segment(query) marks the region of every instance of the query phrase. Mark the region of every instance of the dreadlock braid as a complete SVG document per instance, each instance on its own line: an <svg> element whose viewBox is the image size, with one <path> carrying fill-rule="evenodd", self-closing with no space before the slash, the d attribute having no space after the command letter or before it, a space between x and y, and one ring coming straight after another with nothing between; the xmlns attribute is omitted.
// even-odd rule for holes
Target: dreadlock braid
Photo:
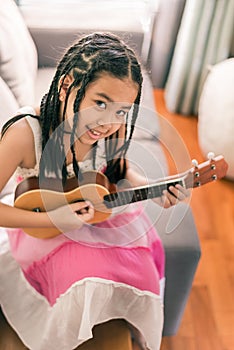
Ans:
<svg viewBox="0 0 234 350"><path fill-rule="evenodd" d="M101 73L106 72L119 79L129 78L139 86L139 90L130 120L127 118L125 130L125 138L123 143L118 149L118 133L109 137L106 141L106 155L107 165L106 174L113 183L124 177L126 169L125 157L133 134L134 128L138 113L138 106L140 102L141 95L142 79L141 68L134 52L123 42L115 35L108 33L94 33L83 37L68 49L58 64L55 75L52 81L48 92L44 97L41 104L42 148L44 151L52 133L56 132L55 140L51 150L57 153L56 149L61 152L63 159L61 170L61 159L54 157L52 161L48 162L47 158L41 161L40 168L42 172L52 171L57 174L61 174L64 182L67 176L66 165L66 158L64 150L63 138L63 129L59 128L60 132L57 132L58 127L65 118L67 104L70 92L73 87L79 87L75 98L73 107L74 115L72 128L70 134L70 147L73 159L73 170L78 177L79 168L74 146L77 130L80 105L87 89L88 85L98 79ZM60 103L59 96L62 85L65 78L68 74L73 77L73 81L67 90L64 105L62 120L60 118ZM96 149L93 153L93 165L95 166Z"/></svg>

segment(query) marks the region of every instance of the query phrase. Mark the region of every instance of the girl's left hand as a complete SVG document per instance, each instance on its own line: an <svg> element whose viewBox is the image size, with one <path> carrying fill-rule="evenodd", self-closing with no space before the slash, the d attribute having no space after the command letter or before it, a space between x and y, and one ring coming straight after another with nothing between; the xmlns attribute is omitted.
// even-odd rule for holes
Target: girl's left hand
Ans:
<svg viewBox="0 0 234 350"><path fill-rule="evenodd" d="M190 190L186 189L182 186L178 184L175 186L170 186L168 190L164 190L163 193L163 195L159 198L158 198L154 201L159 204L161 206L165 208L168 208L176 204L180 201L182 201L186 199L190 194Z"/></svg>

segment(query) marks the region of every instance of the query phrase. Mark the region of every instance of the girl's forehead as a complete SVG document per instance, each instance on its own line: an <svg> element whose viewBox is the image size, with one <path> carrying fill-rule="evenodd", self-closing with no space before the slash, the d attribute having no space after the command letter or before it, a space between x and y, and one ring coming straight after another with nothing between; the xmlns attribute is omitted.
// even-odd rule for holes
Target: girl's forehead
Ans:
<svg viewBox="0 0 234 350"><path fill-rule="evenodd" d="M87 93L97 94L106 98L110 102L117 102L128 101L133 104L137 96L139 89L139 85L132 80L132 79L128 77L124 78L118 78L106 73L104 73L97 78L94 82L90 83L87 89Z"/></svg>

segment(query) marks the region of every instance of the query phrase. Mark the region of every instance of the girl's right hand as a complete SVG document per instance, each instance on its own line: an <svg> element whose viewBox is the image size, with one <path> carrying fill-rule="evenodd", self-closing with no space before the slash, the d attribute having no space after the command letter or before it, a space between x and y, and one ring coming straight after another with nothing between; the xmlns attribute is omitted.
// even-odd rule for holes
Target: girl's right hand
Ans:
<svg viewBox="0 0 234 350"><path fill-rule="evenodd" d="M86 223L93 218L94 214L94 208L90 201L83 201L82 202L78 202L66 205L47 212L48 215L53 225L58 228L61 232L65 233L82 227L84 223Z"/></svg>

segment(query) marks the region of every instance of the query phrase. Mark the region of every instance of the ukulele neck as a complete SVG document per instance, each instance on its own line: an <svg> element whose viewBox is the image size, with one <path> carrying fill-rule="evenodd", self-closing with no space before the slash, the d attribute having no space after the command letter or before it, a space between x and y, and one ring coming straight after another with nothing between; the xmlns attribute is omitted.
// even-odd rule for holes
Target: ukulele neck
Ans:
<svg viewBox="0 0 234 350"><path fill-rule="evenodd" d="M104 200L105 204L108 208L113 208L144 200L156 198L161 196L164 190L168 190L170 186L174 186L178 184L186 188L185 182L183 177L172 180L164 181L152 185L139 187L134 189L126 190L109 194L104 196Z"/></svg>

